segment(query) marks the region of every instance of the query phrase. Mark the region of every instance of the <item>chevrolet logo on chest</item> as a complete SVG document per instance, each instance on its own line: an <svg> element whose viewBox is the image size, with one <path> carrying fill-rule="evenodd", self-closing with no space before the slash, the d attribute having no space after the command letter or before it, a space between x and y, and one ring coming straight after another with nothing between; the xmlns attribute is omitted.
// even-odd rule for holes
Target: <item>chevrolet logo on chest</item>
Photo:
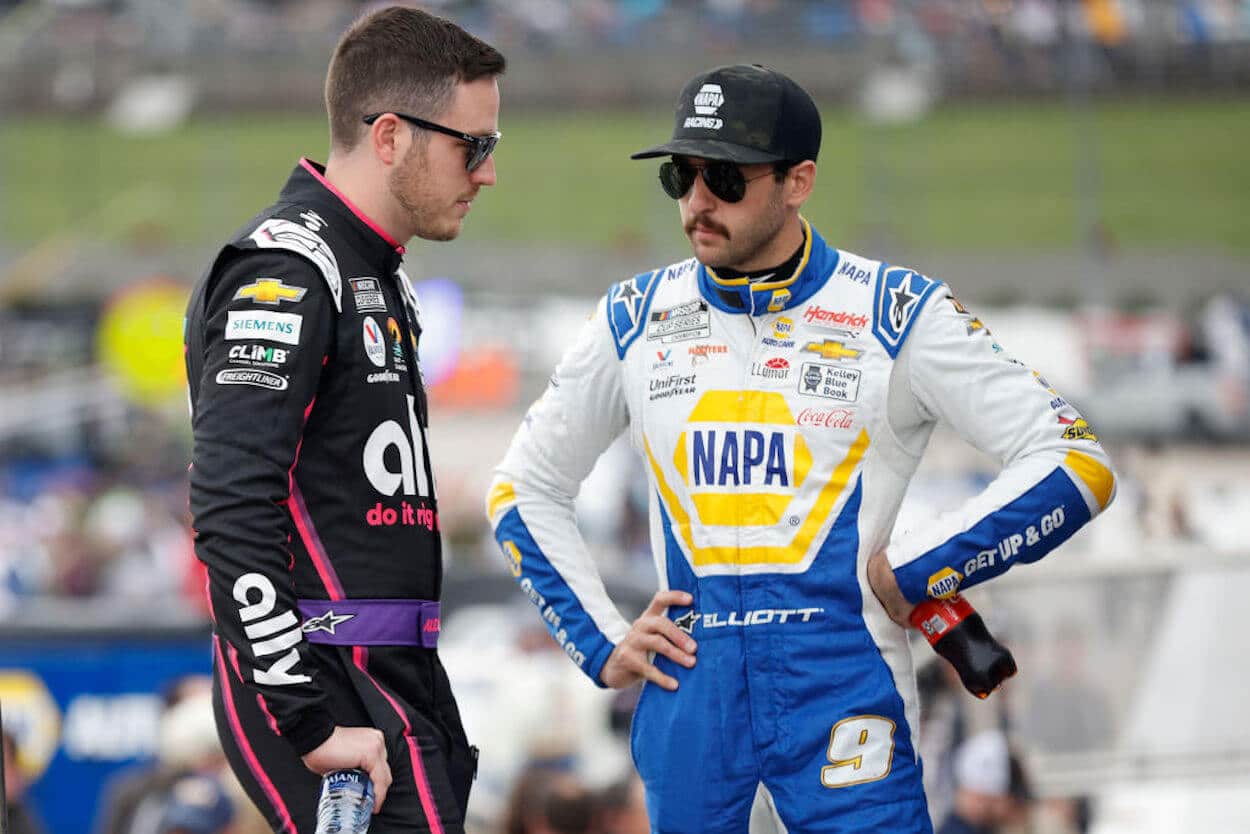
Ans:
<svg viewBox="0 0 1250 834"><path fill-rule="evenodd" d="M828 360L838 360L858 358L862 354L862 350L847 347L841 342L826 339L821 342L809 342L803 347L803 351L817 354Z"/></svg>
<svg viewBox="0 0 1250 834"><path fill-rule="evenodd" d="M287 285L280 279L270 278L261 278L252 283L240 287L233 299L250 299L257 303L278 306L284 301L297 302L302 299L307 292L306 288Z"/></svg>

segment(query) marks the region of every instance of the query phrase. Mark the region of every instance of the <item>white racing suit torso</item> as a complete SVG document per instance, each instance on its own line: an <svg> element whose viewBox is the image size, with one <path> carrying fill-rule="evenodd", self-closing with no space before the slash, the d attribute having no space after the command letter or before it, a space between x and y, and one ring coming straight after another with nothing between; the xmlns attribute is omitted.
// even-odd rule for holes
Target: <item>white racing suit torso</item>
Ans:
<svg viewBox="0 0 1250 834"><path fill-rule="evenodd" d="M487 508L510 569L566 652L593 681L629 625L614 607L574 522L574 496L602 451L626 430L649 476L651 540L660 587L690 591L695 603L667 614L698 641L697 664L690 670L657 656L656 665L680 682L676 693L647 684L632 723L632 750L646 789L653 830L664 832L744 832L757 785L764 784L790 832L930 832L916 750L917 702L906 633L889 619L866 583L865 562L884 547L903 594L912 602L971 586L1051 551L1109 503L1115 486L1108 459L1087 424L1036 372L1008 358L986 329L939 281L830 247L805 223L808 249L794 274L761 282L725 281L692 259L615 284L589 320L515 437L491 491ZM900 502L938 419L1004 465L984 492L920 529L889 541Z"/></svg>

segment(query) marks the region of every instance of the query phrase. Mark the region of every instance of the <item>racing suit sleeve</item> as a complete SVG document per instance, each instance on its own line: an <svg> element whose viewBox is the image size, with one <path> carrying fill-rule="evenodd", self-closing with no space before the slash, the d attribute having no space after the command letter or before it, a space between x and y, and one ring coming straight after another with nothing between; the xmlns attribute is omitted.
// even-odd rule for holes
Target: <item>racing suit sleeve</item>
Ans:
<svg viewBox="0 0 1250 834"><path fill-rule="evenodd" d="M599 686L601 668L630 627L610 599L601 576L576 525L573 503L581 484L601 454L629 424L621 371L602 302L561 360L543 395L531 406L498 470L487 500L487 510L498 541L515 579L538 609L552 636L574 662Z"/></svg>
<svg viewBox="0 0 1250 834"><path fill-rule="evenodd" d="M948 290L934 293L919 313L912 333L901 349L893 373L890 402L891 425L899 438L908 435L908 428L938 420L948 423L964 440L1000 462L1001 472L981 493L924 527L895 539L885 552L903 595L913 604L928 596L945 597L1004 572L1017 562L1033 562L1060 545L1111 502L1116 486L1109 459L1087 422L1036 372L1008 357L981 321L968 312Z"/></svg>
<svg viewBox="0 0 1250 834"><path fill-rule="evenodd" d="M290 570L291 520L284 506L290 498L290 475L297 459L305 421L315 398L324 362L331 349L335 307L319 271L299 257L278 252L246 252L216 271L202 294L194 296L188 315L188 371L192 389L193 461L190 474L190 499L197 557L207 565L210 604L216 633L225 641L226 667L259 694L280 730L301 756L319 746L335 728L308 661Z"/></svg>

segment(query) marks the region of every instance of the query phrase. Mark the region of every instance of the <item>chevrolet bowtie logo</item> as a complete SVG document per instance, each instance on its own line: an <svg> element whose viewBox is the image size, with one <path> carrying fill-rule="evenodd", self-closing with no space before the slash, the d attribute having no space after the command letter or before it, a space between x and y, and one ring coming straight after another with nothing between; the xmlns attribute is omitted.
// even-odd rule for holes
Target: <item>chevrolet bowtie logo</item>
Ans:
<svg viewBox="0 0 1250 834"><path fill-rule="evenodd" d="M330 634L335 634L336 626L348 620L354 618L355 614L341 615L337 615L331 610L320 616L307 619L304 623L302 629L303 633L310 633L316 631L324 631Z"/></svg>
<svg viewBox="0 0 1250 834"><path fill-rule="evenodd" d="M250 284L243 286L236 293L233 299L251 299L257 303L279 306L282 301L298 302L306 294L306 289L301 287L285 285L281 279L261 278Z"/></svg>
<svg viewBox="0 0 1250 834"><path fill-rule="evenodd" d="M817 354L826 359L834 360L853 359L858 357L862 354L862 350L847 347L841 342L826 339L820 343L814 342L809 342L804 346L803 351Z"/></svg>

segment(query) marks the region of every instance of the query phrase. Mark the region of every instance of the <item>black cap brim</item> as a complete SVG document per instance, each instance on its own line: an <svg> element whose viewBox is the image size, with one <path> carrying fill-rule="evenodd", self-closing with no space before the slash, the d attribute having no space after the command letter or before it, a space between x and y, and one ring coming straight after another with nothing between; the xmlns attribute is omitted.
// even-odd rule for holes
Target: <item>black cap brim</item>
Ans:
<svg viewBox="0 0 1250 834"><path fill-rule="evenodd" d="M774 154L737 144L714 139L698 139L688 138L672 140L666 143L632 154L630 158L635 160L674 155L690 156L719 161L725 161L741 164L753 164L780 161L782 158Z"/></svg>

